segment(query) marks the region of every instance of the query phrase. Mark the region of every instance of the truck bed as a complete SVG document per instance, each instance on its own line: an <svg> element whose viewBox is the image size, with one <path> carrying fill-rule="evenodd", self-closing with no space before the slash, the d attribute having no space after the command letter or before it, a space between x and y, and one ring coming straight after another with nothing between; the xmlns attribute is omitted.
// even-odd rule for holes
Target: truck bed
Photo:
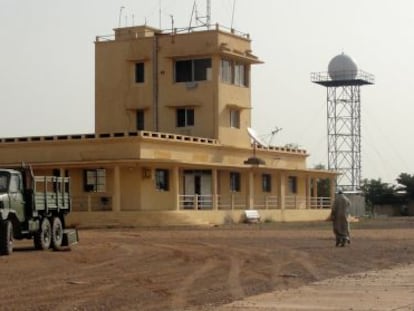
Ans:
<svg viewBox="0 0 414 311"><path fill-rule="evenodd" d="M34 205L33 209L37 211L50 210L66 210L70 211L71 207L71 202L69 188L69 177L42 176L34 176Z"/></svg>

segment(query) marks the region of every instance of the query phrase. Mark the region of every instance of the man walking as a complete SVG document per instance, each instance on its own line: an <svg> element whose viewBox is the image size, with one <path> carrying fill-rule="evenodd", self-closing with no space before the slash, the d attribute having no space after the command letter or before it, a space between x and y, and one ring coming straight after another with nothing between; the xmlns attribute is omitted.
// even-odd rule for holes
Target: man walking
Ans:
<svg viewBox="0 0 414 311"><path fill-rule="evenodd" d="M351 204L349 200L343 193L340 189L335 198L331 213L331 218L333 222L333 229L336 239L336 246L344 247L346 243L350 244L349 226L348 219L350 207Z"/></svg>

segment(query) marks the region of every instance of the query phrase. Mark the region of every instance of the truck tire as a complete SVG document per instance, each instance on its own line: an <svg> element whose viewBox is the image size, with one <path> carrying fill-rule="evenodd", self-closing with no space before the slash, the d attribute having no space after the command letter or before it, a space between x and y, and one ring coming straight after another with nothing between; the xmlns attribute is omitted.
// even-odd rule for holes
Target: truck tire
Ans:
<svg viewBox="0 0 414 311"><path fill-rule="evenodd" d="M0 255L10 255L13 251L13 225L11 221L7 220L0 225Z"/></svg>
<svg viewBox="0 0 414 311"><path fill-rule="evenodd" d="M51 244L52 229L51 226L50 222L48 218L43 218L41 222L40 229L35 233L34 238L34 245L36 249L41 250L46 250L50 248Z"/></svg>
<svg viewBox="0 0 414 311"><path fill-rule="evenodd" d="M63 226L62 222L59 217L53 217L52 220L52 236L51 234L52 240L51 239L52 244L52 248L55 250L61 250L62 248L63 234Z"/></svg>

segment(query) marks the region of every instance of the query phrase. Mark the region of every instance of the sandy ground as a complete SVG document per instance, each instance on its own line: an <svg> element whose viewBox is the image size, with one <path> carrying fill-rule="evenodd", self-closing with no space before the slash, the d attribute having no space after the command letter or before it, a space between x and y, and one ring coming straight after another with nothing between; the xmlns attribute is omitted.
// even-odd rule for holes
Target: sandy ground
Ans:
<svg viewBox="0 0 414 311"><path fill-rule="evenodd" d="M309 311L320 311L324 310L336 311L355 310L364 311L373 310L414 311L414 264L391 268L347 275L308 284L295 289L291 289L279 291L247 297L242 300L213 308L216 311L269 311L273 310L282 311L304 310Z"/></svg>
<svg viewBox="0 0 414 311"><path fill-rule="evenodd" d="M233 303L231 310L247 310L246 305L234 305L245 299L265 301L266 294L277 300L285 295L304 297L303 293L321 292L336 284L340 287L342 283L334 277L348 278L351 273L362 295L371 287L372 283L364 283L359 275L382 274L381 269L402 268L414 263L414 218L395 218L389 219L366 220L352 224L352 244L343 248L335 247L330 223L279 223L251 225L230 225L214 227L138 228L115 228L80 230L80 243L68 251L34 251L31 241L16 241L14 254L0 257L0 310L205 310L228 309L229 304ZM393 289L393 284L389 278L399 278L395 273L385 279ZM408 293L402 291L393 291L393 296L400 294L403 299ZM331 299L344 299L335 293ZM306 306L309 301L303 300L299 303ZM358 310L357 306L347 310Z"/></svg>

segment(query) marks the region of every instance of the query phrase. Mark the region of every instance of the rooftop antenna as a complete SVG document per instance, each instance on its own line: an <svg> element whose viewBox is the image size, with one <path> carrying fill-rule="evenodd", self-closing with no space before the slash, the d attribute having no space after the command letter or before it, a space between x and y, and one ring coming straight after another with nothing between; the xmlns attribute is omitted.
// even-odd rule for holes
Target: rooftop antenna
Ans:
<svg viewBox="0 0 414 311"><path fill-rule="evenodd" d="M207 29L210 29L211 19L211 0L207 0L207 9L206 7L207 14L206 19Z"/></svg>
<svg viewBox="0 0 414 311"><path fill-rule="evenodd" d="M274 130L271 131L271 133L268 145L270 146L272 142L273 138L276 134L282 130L282 128L280 128L276 126L275 126Z"/></svg>
<svg viewBox="0 0 414 311"><path fill-rule="evenodd" d="M195 7L196 19L196 21L207 27L207 29L210 29L211 17L211 0L206 0L206 16L198 16L198 14L196 4L196 0L194 2L193 8L193 12Z"/></svg>
<svg viewBox="0 0 414 311"><path fill-rule="evenodd" d="M196 2L194 1L192 10L190 20L189 27L189 31L190 31L192 26L193 16L196 10Z"/></svg>
<svg viewBox="0 0 414 311"><path fill-rule="evenodd" d="M162 29L162 2L163 1L159 0L159 29Z"/></svg>
<svg viewBox="0 0 414 311"><path fill-rule="evenodd" d="M119 12L119 20L118 27L121 27L121 22L123 8L124 9L126 8L123 6L121 6Z"/></svg>
<svg viewBox="0 0 414 311"><path fill-rule="evenodd" d="M233 25L234 19L235 8L236 0L233 0L232 16L231 21L231 27L229 28L233 29Z"/></svg>
<svg viewBox="0 0 414 311"><path fill-rule="evenodd" d="M174 16L170 14L171 22L171 31L174 32Z"/></svg>
<svg viewBox="0 0 414 311"><path fill-rule="evenodd" d="M249 136L253 141L253 156L248 158L243 164L247 164L257 166L261 164L264 166L265 162L264 160L257 157L256 156L256 146L258 145L262 147L268 147L268 146L258 135L255 130L249 127L248 126L247 131Z"/></svg>

